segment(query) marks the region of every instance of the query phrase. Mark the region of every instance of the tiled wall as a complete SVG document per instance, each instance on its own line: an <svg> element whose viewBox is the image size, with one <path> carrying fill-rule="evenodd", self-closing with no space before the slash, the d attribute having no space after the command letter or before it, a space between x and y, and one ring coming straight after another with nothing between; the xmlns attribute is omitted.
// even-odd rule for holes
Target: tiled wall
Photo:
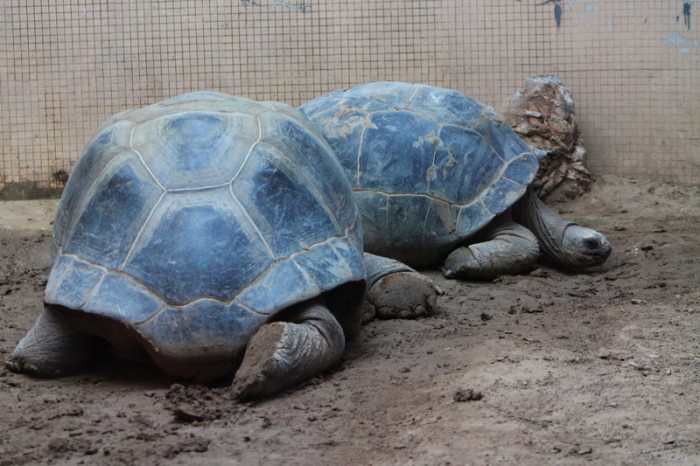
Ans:
<svg viewBox="0 0 700 466"><path fill-rule="evenodd" d="M226 0L199 1L191 0L55 0L6 0L0 5L0 188L27 181L46 187L61 187L62 172L69 172L98 122L114 113L191 90L212 89L259 99L273 99L297 104L327 91L369 81L398 80L421 82L459 89L497 108L532 75L556 73L574 92L578 116L588 151L588 165L593 174L612 174L700 183L700 0L561 0L543 4L542 0ZM690 6L690 16L683 15L684 3Z"/></svg>

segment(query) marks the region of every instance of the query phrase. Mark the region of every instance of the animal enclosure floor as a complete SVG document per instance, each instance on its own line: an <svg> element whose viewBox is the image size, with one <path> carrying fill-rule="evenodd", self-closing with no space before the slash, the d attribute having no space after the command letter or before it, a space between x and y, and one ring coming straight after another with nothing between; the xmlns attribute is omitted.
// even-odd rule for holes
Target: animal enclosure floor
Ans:
<svg viewBox="0 0 700 466"><path fill-rule="evenodd" d="M533 465L550 464L691 465L700 463L700 187L602 176L584 198L554 206L564 217L601 230L613 242L614 252L607 264L586 274L572 275L544 266L526 275L506 277L487 284L447 281L436 272L428 272L445 292L433 316L412 321L374 321L364 327L360 337L351 344L340 367L290 391L263 402L236 404L225 387L184 386L161 376L146 363L111 361L93 373L56 380L39 380L0 369L0 465L34 464L397 465ZM0 230L0 354L7 357L38 315L49 268L50 237L46 228L24 224L10 228L7 220ZM13 203L0 204L1 213Z"/></svg>

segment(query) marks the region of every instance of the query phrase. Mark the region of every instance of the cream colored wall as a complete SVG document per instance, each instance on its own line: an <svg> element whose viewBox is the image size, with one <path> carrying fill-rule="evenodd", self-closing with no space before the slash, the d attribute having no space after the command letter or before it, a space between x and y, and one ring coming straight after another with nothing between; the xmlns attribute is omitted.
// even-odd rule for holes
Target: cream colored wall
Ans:
<svg viewBox="0 0 700 466"><path fill-rule="evenodd" d="M401 80L423 82L463 90L496 108L532 74L555 73L574 91L579 119L588 150L588 166L594 174L612 174L700 183L700 1L691 1L692 22L688 30L681 14L684 1L660 0L561 0L561 27L556 28L553 3L538 6L541 0L373 0L284 1L280 0L158 1L61 0L4 2L0 8L0 120L1 146L0 186L30 181L42 186L61 187L54 179L61 169L69 172L97 123L113 113L192 90L213 89L259 99L272 99L297 104L327 91L376 80Z"/></svg>

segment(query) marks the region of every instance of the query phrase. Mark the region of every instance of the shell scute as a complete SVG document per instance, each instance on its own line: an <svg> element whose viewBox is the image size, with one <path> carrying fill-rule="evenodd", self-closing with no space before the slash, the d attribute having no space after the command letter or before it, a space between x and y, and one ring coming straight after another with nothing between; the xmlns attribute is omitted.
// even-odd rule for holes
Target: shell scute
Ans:
<svg viewBox="0 0 700 466"><path fill-rule="evenodd" d="M263 314L272 314L276 306L275 300L268 299L270 295L275 294L289 296L291 293L298 302L308 299L321 293L321 287L317 283L310 281L303 271L296 263L294 259L281 261L267 271L264 279L251 284L242 292L237 301L247 307ZM309 285L301 289L297 285L302 282L309 282Z"/></svg>
<svg viewBox="0 0 700 466"><path fill-rule="evenodd" d="M201 300L183 308L175 307L167 307L151 319L139 325L138 330L148 343L156 347L159 358L182 361L216 359L232 359L246 344L252 335L266 320L265 316L253 313L235 303L226 303L210 300Z"/></svg>
<svg viewBox="0 0 700 466"><path fill-rule="evenodd" d="M101 187L95 190L94 194L88 198L63 249L66 254L75 254L98 265L110 268L118 268L125 259L139 231L163 193L162 189L153 184L146 169L132 153L109 164L95 183Z"/></svg>
<svg viewBox="0 0 700 466"><path fill-rule="evenodd" d="M160 204L143 232L123 270L161 295L166 302L178 305L182 305L201 297L210 297L228 301L273 261L244 213L233 201L226 187L195 192L169 193ZM236 264L236 272L232 273L232 264Z"/></svg>
<svg viewBox="0 0 700 466"><path fill-rule="evenodd" d="M387 192L400 193L413 193L426 192L428 187L427 172L432 163L436 148L436 141L439 128L435 123L410 112L402 111L388 111L371 114L372 127L365 129L360 148L359 157L360 186L364 189L372 189L380 191L387 191L387 186L392 188ZM385 154L388 156L374 156L374 154Z"/></svg>
<svg viewBox="0 0 700 466"><path fill-rule="evenodd" d="M289 159L273 146L259 145L254 150L254 156L250 157L239 177L234 181L232 189L235 196L254 219L264 239L270 247L275 258L284 258L307 245L322 241L338 232L338 227L334 224L333 219L323 199L316 193L310 190L309 184L295 168Z"/></svg>
<svg viewBox="0 0 700 466"><path fill-rule="evenodd" d="M122 322L139 323L152 317L163 305L162 301L152 294L142 285L126 274L107 273L97 286L96 292L92 293L90 297L82 307L86 309L103 309L102 315Z"/></svg>
<svg viewBox="0 0 700 466"><path fill-rule="evenodd" d="M532 178L532 174L533 170L537 170L538 162L534 155L526 153L510 162L502 173L504 177L514 182L524 186L528 184Z"/></svg>
<svg viewBox="0 0 700 466"><path fill-rule="evenodd" d="M188 111L170 115L162 116L139 124L134 130L132 146L152 172L160 184L167 189L190 189L200 187L206 187L228 183L238 170L245 156L258 137L258 124L254 116L219 112Z"/></svg>
<svg viewBox="0 0 700 466"><path fill-rule="evenodd" d="M54 223L53 232L55 244L60 247L65 244L67 240L66 236L71 230L77 220L76 216L65 214L80 211L90 198L92 188L99 179L100 175L113 158L119 156L128 150L129 135L133 126L130 122L117 122L99 131L90 141L76 165L70 173L73 180L81 180L81 184L90 181L91 185L79 189L70 189L70 186L78 182L69 180L67 187L64 191L61 201L62 208L58 210Z"/></svg>
<svg viewBox="0 0 700 466"><path fill-rule="evenodd" d="M267 114L262 121L263 131L262 143L267 147L272 147L276 150L277 158L284 157L289 161L282 164L297 176L297 181L308 189L324 208L329 215L340 225L349 225L357 215L356 205L353 199L342 194L352 189L342 166L335 157L318 157L317 153L320 146L329 152L332 152L326 141L315 132L309 130L308 121L297 111L298 117L308 124L296 119L283 118L278 114ZM324 179L323 184L315 181L320 179ZM274 128L274 132L267 128Z"/></svg>
<svg viewBox="0 0 700 466"><path fill-rule="evenodd" d="M494 153L499 155L503 160L508 161L527 153L532 154L534 150L515 135L507 122L496 119L493 113L487 113L485 118L482 118L475 130L479 132Z"/></svg>
<svg viewBox="0 0 700 466"><path fill-rule="evenodd" d="M516 202L520 197L524 188L520 183L517 183L504 177L498 177L486 192L483 197L483 202L494 215L503 212Z"/></svg>
<svg viewBox="0 0 700 466"><path fill-rule="evenodd" d="M81 309L84 304L104 275L103 269L93 267L92 265L73 256L61 256L58 260L54 262L49 277L45 291L45 296L51 304L56 304L75 309ZM57 296L58 300L50 299Z"/></svg>
<svg viewBox="0 0 700 466"><path fill-rule="evenodd" d="M386 250L390 244L387 237L383 235L387 228L390 197L386 193L372 191L356 190L355 194L358 204L363 206L361 211L362 227L365 237L370 237L375 239L375 247L379 250Z"/></svg>
<svg viewBox="0 0 700 466"><path fill-rule="evenodd" d="M466 205L471 203L483 193L500 173L504 163L501 157L487 144L479 133L449 125L442 128L440 135L441 142L437 149L434 165L435 178L430 186L431 194L459 205Z"/></svg>

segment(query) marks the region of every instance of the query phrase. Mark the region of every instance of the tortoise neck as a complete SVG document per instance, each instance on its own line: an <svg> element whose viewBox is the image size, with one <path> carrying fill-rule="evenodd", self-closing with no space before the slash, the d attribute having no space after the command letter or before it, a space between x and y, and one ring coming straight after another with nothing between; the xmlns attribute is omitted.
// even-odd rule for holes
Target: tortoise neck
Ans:
<svg viewBox="0 0 700 466"><path fill-rule="evenodd" d="M569 255L563 246L563 240L566 228L573 223L562 219L544 204L532 190L528 189L526 193L513 208L513 219L534 233L538 240L542 251L550 258L561 264L568 263L570 260Z"/></svg>

